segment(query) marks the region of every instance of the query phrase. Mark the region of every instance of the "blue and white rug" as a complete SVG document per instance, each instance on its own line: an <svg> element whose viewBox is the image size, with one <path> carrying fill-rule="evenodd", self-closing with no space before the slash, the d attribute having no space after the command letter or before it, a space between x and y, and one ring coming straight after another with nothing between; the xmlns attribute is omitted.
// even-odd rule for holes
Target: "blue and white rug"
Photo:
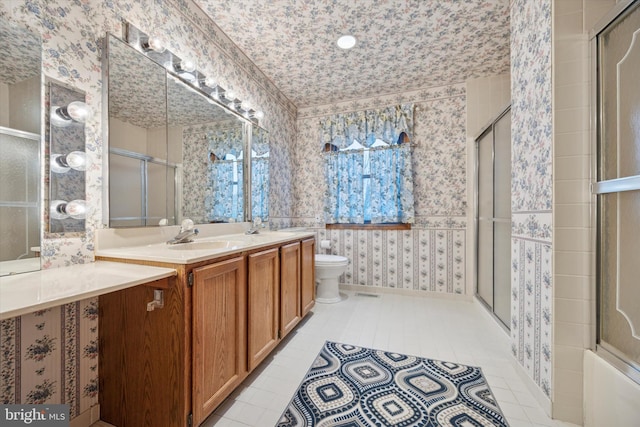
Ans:
<svg viewBox="0 0 640 427"><path fill-rule="evenodd" d="M508 426L482 374L480 368L405 355L327 341L282 416L276 427L310 426L323 427L394 426L423 426L427 427L444 426L475 427L480 426Z"/></svg>

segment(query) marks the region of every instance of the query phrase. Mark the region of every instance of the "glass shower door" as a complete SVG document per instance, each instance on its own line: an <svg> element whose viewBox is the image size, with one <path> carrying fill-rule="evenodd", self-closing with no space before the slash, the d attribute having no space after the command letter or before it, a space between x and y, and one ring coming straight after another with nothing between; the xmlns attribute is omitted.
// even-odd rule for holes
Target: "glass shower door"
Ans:
<svg viewBox="0 0 640 427"><path fill-rule="evenodd" d="M510 324L511 306L510 298L511 292L510 266L511 261L511 115L509 107L481 135L476 141L478 158L477 219L478 228L477 241L477 294L503 324L508 328Z"/></svg>
<svg viewBox="0 0 640 427"><path fill-rule="evenodd" d="M623 361L623 370L640 383L640 288L638 280L640 276L640 179L640 86L638 82L638 71L640 67L640 3L636 2L597 35L598 79L599 108L597 116L599 120L597 182L593 187L598 200L597 224L598 234L597 280L598 284L598 352L613 353L615 361Z"/></svg>

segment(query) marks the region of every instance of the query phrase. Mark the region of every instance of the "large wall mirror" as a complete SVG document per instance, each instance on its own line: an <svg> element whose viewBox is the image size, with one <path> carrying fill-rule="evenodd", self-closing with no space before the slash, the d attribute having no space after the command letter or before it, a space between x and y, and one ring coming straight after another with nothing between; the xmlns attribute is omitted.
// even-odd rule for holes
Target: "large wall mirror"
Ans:
<svg viewBox="0 0 640 427"><path fill-rule="evenodd" d="M41 135L42 119L41 106L42 92L41 69L41 37L0 18L0 236L0 276L36 270L40 269L39 249L41 232Z"/></svg>
<svg viewBox="0 0 640 427"><path fill-rule="evenodd" d="M178 76L168 72L161 64L174 60L167 51L152 58L111 34L107 38L107 83L109 134L109 192L108 223L110 227L131 227L181 224L182 219L191 218L195 223L236 222L248 220L256 210L248 210L249 205L260 207L258 214L265 221L268 216L268 164L268 133L219 103L192 85L184 75ZM255 162L248 163L248 150L257 163L249 181L247 172ZM250 150L251 144L256 144L258 150ZM253 197L257 192L265 194Z"/></svg>

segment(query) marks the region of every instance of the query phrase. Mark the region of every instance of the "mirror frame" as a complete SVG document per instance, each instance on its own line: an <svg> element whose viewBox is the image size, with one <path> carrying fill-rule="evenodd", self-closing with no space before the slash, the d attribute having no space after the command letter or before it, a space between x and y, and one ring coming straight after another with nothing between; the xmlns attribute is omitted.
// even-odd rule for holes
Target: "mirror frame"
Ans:
<svg viewBox="0 0 640 427"><path fill-rule="evenodd" d="M103 224L110 228L109 187L109 150L110 146L109 139L109 40L110 36L141 54L164 67L166 73L185 83L188 87L207 99L216 106L221 107L228 113L233 115L241 121L243 128L243 147L245 154L243 161L243 171L244 175L243 186L244 222L252 221L251 198L251 138L253 126L259 126L258 119L253 117L249 117L250 112L253 116L254 110L245 111L245 114L241 114L188 80L182 78L179 74L168 69L153 56L145 54L140 46L140 41L149 37L128 22L123 22L123 33L122 38L109 32L104 39L102 53L103 74L102 97L103 149L103 207ZM218 85L215 90L220 92L224 97L225 90ZM195 74L200 79L205 77L196 69ZM173 58L180 58L170 53ZM234 105L240 102L236 100ZM180 212L175 216L181 216ZM267 134L267 130L262 128Z"/></svg>
<svg viewBox="0 0 640 427"><path fill-rule="evenodd" d="M15 137L31 139L37 143L38 165L34 178L37 186L35 191L37 200L36 213L37 230L34 234L38 236L38 246L26 249L34 249L35 256L23 259L34 259L33 265L26 267L22 266L14 271L12 266L10 270L2 270L0 276L4 275L4 271L11 275L38 271L42 269L42 247L46 232L45 228L47 197L48 190L46 176L46 165L49 159L45 149L45 107L43 103L45 96L45 75L43 69L42 35L23 25L10 22L4 17L0 17L10 27L32 36L37 49L38 59L38 70L31 77L38 77L37 96L33 96L33 104L38 106L37 119L38 134L34 133L35 129L24 130L3 126L5 134ZM19 42L25 43L24 38L16 37ZM15 56L8 55L9 59L15 60ZM34 248L40 248L38 253ZM3 46L9 47L10 43ZM26 46L21 46L21 51ZM24 69L24 63L20 64Z"/></svg>

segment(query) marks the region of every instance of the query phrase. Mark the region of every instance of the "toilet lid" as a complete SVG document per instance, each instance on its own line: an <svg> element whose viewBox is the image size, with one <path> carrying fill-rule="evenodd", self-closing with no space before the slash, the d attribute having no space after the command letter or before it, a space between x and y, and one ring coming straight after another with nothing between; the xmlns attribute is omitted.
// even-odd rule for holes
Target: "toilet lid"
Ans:
<svg viewBox="0 0 640 427"><path fill-rule="evenodd" d="M316 266L321 265L335 265L348 264L349 259L343 256L333 255L319 254L315 254L315 262Z"/></svg>

